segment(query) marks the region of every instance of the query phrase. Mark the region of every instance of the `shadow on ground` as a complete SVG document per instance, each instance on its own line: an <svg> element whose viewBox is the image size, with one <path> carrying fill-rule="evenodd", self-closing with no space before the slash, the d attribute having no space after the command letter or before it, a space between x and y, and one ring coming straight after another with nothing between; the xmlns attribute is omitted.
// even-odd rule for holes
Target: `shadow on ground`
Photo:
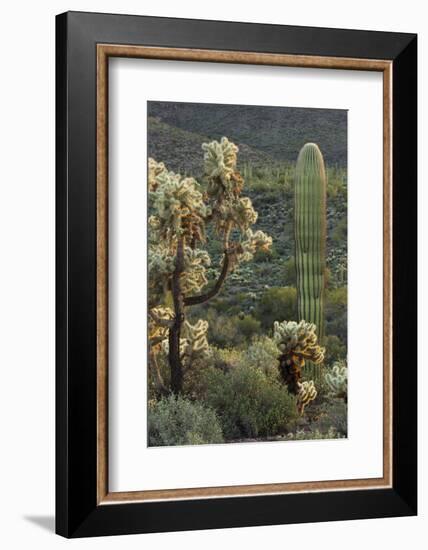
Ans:
<svg viewBox="0 0 428 550"><path fill-rule="evenodd" d="M27 515L29 516L24 516L24 519L38 526L43 529L53 533L55 530L55 520L54 516L47 515L45 516Z"/></svg>

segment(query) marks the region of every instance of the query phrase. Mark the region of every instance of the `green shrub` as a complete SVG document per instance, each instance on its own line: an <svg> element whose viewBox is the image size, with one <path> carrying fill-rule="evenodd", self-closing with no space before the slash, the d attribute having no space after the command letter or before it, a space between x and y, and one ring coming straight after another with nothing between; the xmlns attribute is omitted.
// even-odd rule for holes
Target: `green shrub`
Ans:
<svg viewBox="0 0 428 550"><path fill-rule="evenodd" d="M297 416L295 400L279 382L269 377L260 369L241 364L225 373L218 369L211 368L205 372L205 403L217 411L222 427L224 436L226 440L246 438L267 437L287 432L290 424Z"/></svg>
<svg viewBox="0 0 428 550"><path fill-rule="evenodd" d="M254 336L260 334L261 330L261 323L250 314L240 313L236 315L233 314L233 308L229 306L228 315L217 313L212 307L208 312L205 319L209 322L208 335L208 340L210 345L225 348L238 347L251 341Z"/></svg>
<svg viewBox="0 0 428 550"><path fill-rule="evenodd" d="M157 446L188 445L222 443L223 439L221 428L217 417L214 411L197 402L193 402L180 396L176 397L172 395L158 401L149 403L148 416L148 426L149 446Z"/></svg>
<svg viewBox="0 0 428 550"><path fill-rule="evenodd" d="M339 337L342 343L346 345L347 339L347 287L339 287L327 291L325 298L325 308L326 330L326 334L335 335Z"/></svg>
<svg viewBox="0 0 428 550"><path fill-rule="evenodd" d="M278 350L272 339L265 336L257 336L245 349L211 347L210 365L226 372L239 366L246 366L261 369L265 374L278 378Z"/></svg>
<svg viewBox="0 0 428 550"><path fill-rule="evenodd" d="M206 318L209 324L208 333L208 340L210 345L225 348L238 345L243 339L238 332L236 322L237 317L234 316L230 317L229 316L216 313L212 308L207 313Z"/></svg>
<svg viewBox="0 0 428 550"><path fill-rule="evenodd" d="M265 290L256 308L255 315L260 320L261 324L264 329L270 329L273 325L274 321L292 320L296 320L297 293L296 288L290 287L273 287Z"/></svg>
<svg viewBox="0 0 428 550"><path fill-rule="evenodd" d="M326 349L325 360L325 365L330 365L337 361L342 360L346 357L346 347L338 336L334 335L329 335L324 338L323 344Z"/></svg>
<svg viewBox="0 0 428 550"><path fill-rule="evenodd" d="M251 315L247 314L249 315L245 315L241 318L238 316L236 319L236 328L239 334L244 337L248 341L252 339L252 337L261 332L261 325L260 321L256 319Z"/></svg>
<svg viewBox="0 0 428 550"><path fill-rule="evenodd" d="M211 361L213 366L216 368L226 371L237 366L242 360L242 356L243 352L234 348L230 349L226 349L222 348L212 347Z"/></svg>
<svg viewBox="0 0 428 550"><path fill-rule="evenodd" d="M285 262L284 267L284 275L285 283L289 286L295 287L297 283L296 272L296 267L295 260L294 256L292 256Z"/></svg>
<svg viewBox="0 0 428 550"><path fill-rule="evenodd" d="M253 340L253 341L243 352L240 357L240 363L252 367L260 369L267 375L276 378L278 377L278 350L276 345L271 338L264 336Z"/></svg>
<svg viewBox="0 0 428 550"><path fill-rule="evenodd" d="M334 429L340 436L345 437L347 436L347 406L343 399L339 398L329 398L321 406L319 411L318 418L315 422L312 423L311 428L316 429L324 433L330 429Z"/></svg>
<svg viewBox="0 0 428 550"><path fill-rule="evenodd" d="M347 217L346 215L340 219L336 225L332 232L332 241L335 245L339 245L343 243L346 243L347 237Z"/></svg>

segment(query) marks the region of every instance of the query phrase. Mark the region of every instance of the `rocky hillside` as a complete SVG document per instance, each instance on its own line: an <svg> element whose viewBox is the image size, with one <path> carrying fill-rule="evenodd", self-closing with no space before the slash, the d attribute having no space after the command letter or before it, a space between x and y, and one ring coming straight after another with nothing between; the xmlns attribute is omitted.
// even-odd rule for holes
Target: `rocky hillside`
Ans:
<svg viewBox="0 0 428 550"><path fill-rule="evenodd" d="M203 153L201 147L202 143L210 141L212 138L206 135L188 131L171 125L161 121L158 117L148 117L148 155L156 160L165 162L168 168L176 172L191 175L197 178L201 177L203 173ZM234 142L239 146L239 161L241 165L246 164L250 164L253 166L263 166L272 164L274 160L272 157L265 153L238 141Z"/></svg>
<svg viewBox="0 0 428 550"><path fill-rule="evenodd" d="M320 147L328 164L346 166L347 158L347 110L341 110L235 105L229 105L164 102L148 102L148 116L177 129L213 139L218 139L224 135L236 143L245 145L251 148L250 155L256 150L259 155L263 155L280 162L296 160L300 148L307 142L316 142ZM254 161L258 160L255 154Z"/></svg>

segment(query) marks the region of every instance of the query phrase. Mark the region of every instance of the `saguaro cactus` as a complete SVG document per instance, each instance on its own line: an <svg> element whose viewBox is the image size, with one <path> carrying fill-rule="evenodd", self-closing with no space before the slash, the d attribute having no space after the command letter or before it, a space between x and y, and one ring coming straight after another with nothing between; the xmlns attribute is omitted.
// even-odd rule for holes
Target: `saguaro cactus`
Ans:
<svg viewBox="0 0 428 550"><path fill-rule="evenodd" d="M313 143L307 143L301 150L298 157L296 168L295 195L295 236L298 315L299 319L303 319L315 325L319 343L323 343L324 329L324 310L325 262L326 221L326 175L323 157L319 147ZM320 378L320 368L309 363L308 370L312 370L314 378Z"/></svg>

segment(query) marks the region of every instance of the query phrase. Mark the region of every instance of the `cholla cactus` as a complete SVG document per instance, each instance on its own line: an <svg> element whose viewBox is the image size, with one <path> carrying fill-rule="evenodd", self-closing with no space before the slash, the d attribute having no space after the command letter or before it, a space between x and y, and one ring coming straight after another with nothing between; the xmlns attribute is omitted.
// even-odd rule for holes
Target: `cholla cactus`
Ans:
<svg viewBox="0 0 428 550"><path fill-rule="evenodd" d="M203 289L208 282L206 274L207 269L211 264L211 259L207 251L200 249L193 249L187 246L184 249L184 260L183 271L180 277L182 291L185 295L192 294L199 292Z"/></svg>
<svg viewBox="0 0 428 550"><path fill-rule="evenodd" d="M293 321L275 322L273 338L280 354L279 359L279 369L283 380L287 386L290 393L297 395L300 390L301 371L305 364L305 360L310 360L317 364L321 364L324 359L325 349L319 346L317 338L315 325L314 325L303 320L298 323Z"/></svg>
<svg viewBox="0 0 428 550"><path fill-rule="evenodd" d="M239 261L249 261L253 259L254 255L257 251L261 251L268 252L272 244L272 238L264 233L263 231L258 230L254 232L250 229L245 232L245 239L241 242L242 250L241 254L239 256Z"/></svg>
<svg viewBox="0 0 428 550"><path fill-rule="evenodd" d="M149 343L152 347L160 345L168 336L168 329L170 328L174 315L173 311L167 307L159 306L151 309L149 313L148 332Z"/></svg>
<svg viewBox="0 0 428 550"><path fill-rule="evenodd" d="M208 322L204 320L199 319L195 325L191 325L188 321L185 321L183 327L183 336L180 340L180 357L186 369L191 367L196 362L209 356L210 354L210 350L207 338ZM162 350L167 356L169 353L169 343L166 337L162 342Z"/></svg>
<svg viewBox="0 0 428 550"><path fill-rule="evenodd" d="M299 355L318 364L324 360L324 355L325 349L319 346L316 331L316 326L303 320L298 323L294 321L284 321L280 324L277 320L274 324L274 340L280 352L283 353L291 352Z"/></svg>
<svg viewBox="0 0 428 550"><path fill-rule="evenodd" d="M251 260L258 250L268 251L273 240L261 231L253 232L251 228L258 218L249 197L241 196L244 182L237 168L238 147L225 137L220 140L203 144L205 177L207 186L205 193L195 179L169 171L165 165L149 158L148 171L149 205L151 213L149 220L149 306L153 307L163 302L166 295L172 297L173 309L173 318L168 331L167 353L171 372L171 388L174 393L181 392L183 380L183 363L190 354L182 352L188 345L189 337L185 317L186 307L204 303L219 293L227 277L240 262ZM204 287L208 285L208 269L211 264L210 256L204 248L206 226L209 222L213 224L216 232L222 242L223 254L218 278L212 283L209 290L203 293ZM192 345L191 357L197 349ZM199 322L195 327L202 328Z"/></svg>
<svg viewBox="0 0 428 550"><path fill-rule="evenodd" d="M150 201L152 208L156 211L156 215L151 218L151 228L158 240L162 239L170 243L180 236L186 236L192 238L198 237L201 241L204 233L204 219L207 214L207 208L203 201L203 197L196 179L182 176L168 171L165 168L161 171L151 170L155 174L149 187L155 190L150 192ZM153 159L148 160L154 163Z"/></svg>
<svg viewBox="0 0 428 550"><path fill-rule="evenodd" d="M191 325L188 321L184 321L184 328L183 333L186 343L183 348L184 363L190 366L196 361L208 357L210 354L210 350L207 338L208 322L204 320L199 319L195 325Z"/></svg>
<svg viewBox="0 0 428 550"><path fill-rule="evenodd" d="M312 401L317 397L317 391L314 385L313 379L312 380L299 383L299 389L297 395L297 408L300 415L303 415L305 407Z"/></svg>
<svg viewBox="0 0 428 550"><path fill-rule="evenodd" d="M220 142L214 141L201 145L204 152L204 168L207 181L207 196L210 202L212 220L219 235L223 238L224 247L227 251L230 246L229 240L231 231L235 228L244 234L257 220L257 213L254 209L250 198L240 196L244 186L243 178L237 170L237 159L238 147L223 136Z"/></svg>
<svg viewBox="0 0 428 550"><path fill-rule="evenodd" d="M168 390L164 382L158 363L158 355L162 348L163 343L167 341L169 329L171 328L173 321L174 313L170 308L159 306L150 309L149 314L148 330L149 348L149 368L153 374L156 388L159 394L164 395L168 394Z"/></svg>
<svg viewBox="0 0 428 550"><path fill-rule="evenodd" d="M344 399L345 403L347 402L347 382L348 370L345 362L339 361L334 363L333 367L325 374L324 378L331 394L336 397Z"/></svg>
<svg viewBox="0 0 428 550"><path fill-rule="evenodd" d="M153 159L149 157L148 164L148 184L149 192L155 191L158 186L157 176L166 170L164 163L158 163Z"/></svg>
<svg viewBox="0 0 428 550"><path fill-rule="evenodd" d="M204 152L204 169L209 181L207 193L214 198L218 198L224 193L234 194L237 189L237 185L239 180L236 168L237 160L237 155L239 148L225 137L222 137L220 142L214 141L202 144L202 149ZM218 185L220 182L223 187L223 189Z"/></svg>
<svg viewBox="0 0 428 550"><path fill-rule="evenodd" d="M154 243L149 246L148 255L149 289L149 307L154 307L161 301L162 297L168 289L171 277L175 269L175 263L174 256L171 255L169 248L161 242L159 243Z"/></svg>

